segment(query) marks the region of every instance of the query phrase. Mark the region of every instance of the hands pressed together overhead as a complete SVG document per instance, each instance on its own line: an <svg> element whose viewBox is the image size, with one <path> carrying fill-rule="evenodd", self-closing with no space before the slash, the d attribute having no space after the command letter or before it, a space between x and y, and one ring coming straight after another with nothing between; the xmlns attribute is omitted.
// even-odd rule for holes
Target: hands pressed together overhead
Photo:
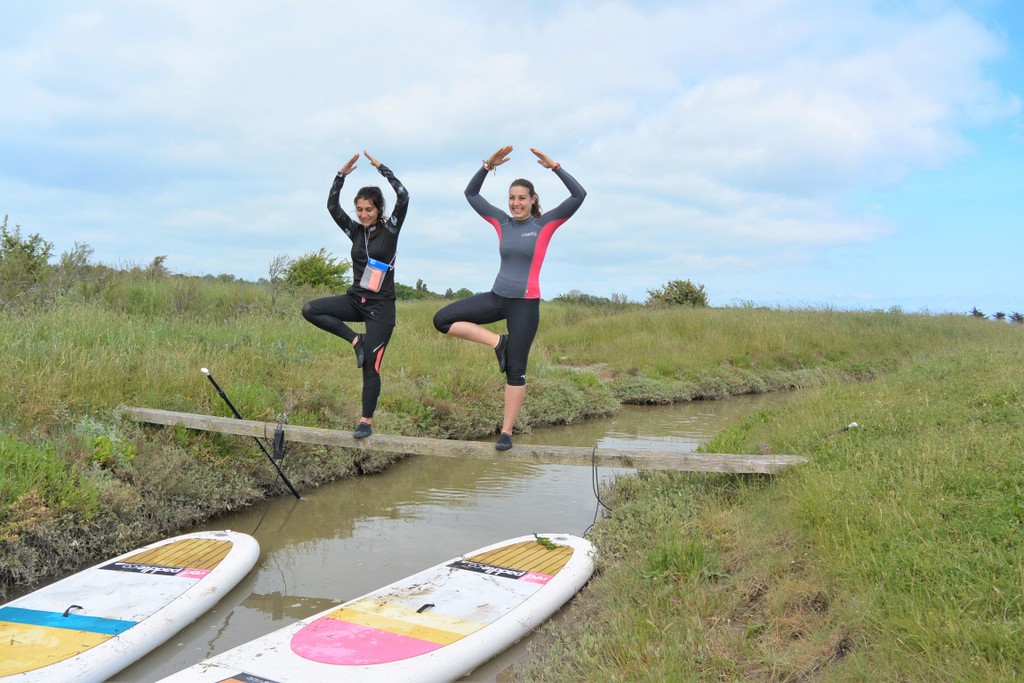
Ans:
<svg viewBox="0 0 1024 683"><path fill-rule="evenodd" d="M489 171L503 164L509 160L509 156L513 149L511 144L500 148L483 161L485 166ZM555 170L561 165L552 160L548 155L537 149L531 147L530 151L537 157L537 162L545 168ZM350 158L339 170L339 174L347 176L357 168L356 163L360 157L358 153ZM363 154L375 168L379 168L381 163L364 150Z"/></svg>
<svg viewBox="0 0 1024 683"><path fill-rule="evenodd" d="M484 160L485 167L489 170L503 164L509 160L509 156L513 148L512 144L500 148ZM550 169L554 169L560 165L552 160L549 156L534 147L529 149L537 158L537 162L544 167Z"/></svg>
<svg viewBox="0 0 1024 683"><path fill-rule="evenodd" d="M359 154L357 153L343 165L339 171L339 174L348 176L347 175L356 169L356 163L359 158ZM375 168L379 168L381 164L378 160L371 156L368 152L364 150L363 154Z"/></svg>

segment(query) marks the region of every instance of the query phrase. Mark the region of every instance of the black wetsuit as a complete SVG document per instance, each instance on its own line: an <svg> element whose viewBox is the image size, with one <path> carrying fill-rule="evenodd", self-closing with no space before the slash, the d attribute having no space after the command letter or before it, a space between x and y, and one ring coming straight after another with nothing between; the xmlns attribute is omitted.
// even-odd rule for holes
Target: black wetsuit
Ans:
<svg viewBox="0 0 1024 683"><path fill-rule="evenodd" d="M365 358L363 365L362 416L368 418L373 416L379 397L381 384L379 372L383 355L396 323L395 306L395 272L394 265L398 239L408 208L409 194L390 169L381 163L377 170L388 180L397 197L394 211L388 219L380 217L373 229L369 231L340 207L339 196L346 177L339 173L332 184L327 203L328 211L342 230L352 242L351 256L353 275L353 283L344 295L321 298L306 303L301 311L305 319L320 328L345 339L350 345L357 335L345 322L365 322L366 328L363 343ZM391 264L377 292L359 285L369 258Z"/></svg>
<svg viewBox="0 0 1024 683"><path fill-rule="evenodd" d="M586 192L576 180L559 166L555 172L570 192L570 197L553 209L522 221L518 221L480 196L480 190L488 172L486 168L479 169L466 188L465 194L470 204L497 231L501 264L491 291L454 302L439 311L434 318L434 325L440 332L447 333L455 322L461 321L485 324L507 320L508 344L506 351L506 376L508 385L524 386L529 352L538 327L540 294L539 276L549 242L555 231L577 211L586 196Z"/></svg>

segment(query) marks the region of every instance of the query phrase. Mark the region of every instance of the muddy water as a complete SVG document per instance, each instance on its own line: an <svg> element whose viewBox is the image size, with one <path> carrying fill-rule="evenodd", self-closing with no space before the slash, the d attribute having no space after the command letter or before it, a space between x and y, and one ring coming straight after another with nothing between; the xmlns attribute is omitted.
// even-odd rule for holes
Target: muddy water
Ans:
<svg viewBox="0 0 1024 683"><path fill-rule="evenodd" d="M532 533L567 532L582 536L595 519L597 504L593 491L593 473L589 467L532 464L504 460L498 455L491 461L422 457L407 458L380 475L345 480L304 493L301 501L285 496L203 526L207 529L227 528L253 534L261 544L261 556L254 570L211 611L113 680L129 682L154 681L191 664L460 554L502 539ZM734 421L784 399L777 396L740 398L663 407L626 407L613 417L571 426L542 429L516 437L522 443L689 451ZM502 681L502 670L526 652L524 641L465 679L475 681ZM599 468L598 476L601 481L632 474L630 470Z"/></svg>

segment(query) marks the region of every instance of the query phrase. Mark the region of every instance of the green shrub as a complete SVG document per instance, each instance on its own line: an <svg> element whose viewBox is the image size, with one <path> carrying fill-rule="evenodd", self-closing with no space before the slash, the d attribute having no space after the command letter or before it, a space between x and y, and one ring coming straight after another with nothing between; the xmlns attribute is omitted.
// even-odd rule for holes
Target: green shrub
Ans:
<svg viewBox="0 0 1024 683"><path fill-rule="evenodd" d="M338 261L323 248L316 252L309 252L289 264L285 274L285 282L294 287L309 286L326 289L332 292L341 293L347 287L346 276L351 267L350 263L344 260Z"/></svg>
<svg viewBox="0 0 1024 683"><path fill-rule="evenodd" d="M105 425L88 416L83 416L77 426L75 431L82 439L83 444L89 455L89 461L107 469L115 469L120 466L130 463L135 458L135 445L120 434L116 428Z"/></svg>
<svg viewBox="0 0 1024 683"><path fill-rule="evenodd" d="M45 240L38 234L22 237L19 225L15 225L12 231L8 227L8 218L6 214L0 222L0 308L10 305L27 293L45 283L50 273L48 261L52 253L53 244Z"/></svg>
<svg viewBox="0 0 1024 683"><path fill-rule="evenodd" d="M669 282L662 288L648 291L647 305L658 306L688 306L704 308L708 306L708 296L702 284L695 284L689 280L674 280Z"/></svg>

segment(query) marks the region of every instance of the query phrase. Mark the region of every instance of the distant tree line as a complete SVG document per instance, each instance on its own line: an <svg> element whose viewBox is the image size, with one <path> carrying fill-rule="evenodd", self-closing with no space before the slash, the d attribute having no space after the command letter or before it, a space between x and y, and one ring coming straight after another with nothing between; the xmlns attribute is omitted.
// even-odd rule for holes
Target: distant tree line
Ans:
<svg viewBox="0 0 1024 683"><path fill-rule="evenodd" d="M294 259L281 254L271 262L269 271L271 283L280 282L293 287L310 286L336 292L344 291L348 287L346 275L351 268L351 262L344 260L338 260L323 248ZM673 280L661 288L648 291L647 305L656 307L677 306L708 307L708 296L703 285L694 283L689 280ZM441 294L430 291L425 282L420 278L414 287L395 282L397 300L446 299L460 299L470 296L474 293L466 287L455 291L450 288ZM575 290L554 299L588 305L622 305L630 302L624 294L614 294L611 298L599 297Z"/></svg>
<svg viewBox="0 0 1024 683"><path fill-rule="evenodd" d="M89 245L76 242L71 251L60 254L55 263L51 263L54 245L37 234L23 235L19 224L11 228L6 214L0 222L0 311L45 304L69 292L73 286L96 290L117 273L127 273L149 279L177 278L210 279L226 282L238 280L235 276L226 274L195 277L176 275L166 268L166 255L158 255L145 267L134 266L118 269L90 262L94 250ZM284 254L276 256L268 266L268 279L258 281L270 285L273 301L282 289L310 288L340 293L347 289L351 262L337 258L323 248L294 259ZM662 287L649 290L643 305L654 307L686 306L698 308L709 307L709 300L704 285L686 279L670 280ZM399 300L455 300L475 294L466 287L437 294L420 278L413 287L396 282L396 295ZM602 297L574 290L556 297L554 301L593 306L640 305L623 294ZM990 316L994 320L1024 325L1024 315L1017 312L1009 314L1000 311ZM968 314L976 318L988 318L974 307Z"/></svg>
<svg viewBox="0 0 1024 683"><path fill-rule="evenodd" d="M1004 312L1000 311L995 313L991 316L992 319L998 321L1007 321L1016 324L1024 324L1024 315L1018 312L1014 312L1008 315ZM987 318L986 314L975 307L969 312L970 317L981 318Z"/></svg>

